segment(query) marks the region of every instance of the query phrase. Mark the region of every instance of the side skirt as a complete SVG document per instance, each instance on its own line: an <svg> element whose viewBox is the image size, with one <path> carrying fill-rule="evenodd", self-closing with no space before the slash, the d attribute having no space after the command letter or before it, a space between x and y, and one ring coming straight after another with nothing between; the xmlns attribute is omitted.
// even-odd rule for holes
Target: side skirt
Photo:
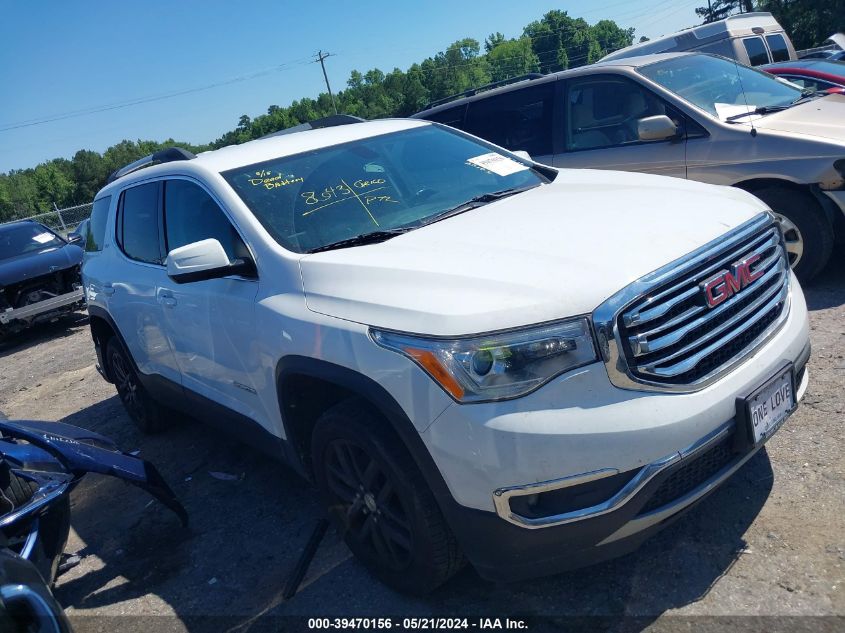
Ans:
<svg viewBox="0 0 845 633"><path fill-rule="evenodd" d="M148 375L138 372L138 376L145 389L158 401L204 424L209 425L279 461L299 471L291 460L291 450L288 442L272 434L254 420L159 375Z"/></svg>

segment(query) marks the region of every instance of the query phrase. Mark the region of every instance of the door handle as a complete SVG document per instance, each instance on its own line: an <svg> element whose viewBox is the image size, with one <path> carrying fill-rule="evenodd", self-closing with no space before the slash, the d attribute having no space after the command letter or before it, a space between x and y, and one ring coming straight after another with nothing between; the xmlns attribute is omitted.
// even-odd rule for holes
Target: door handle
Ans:
<svg viewBox="0 0 845 633"><path fill-rule="evenodd" d="M101 293L107 296L110 296L114 294L115 290L112 284L108 283L104 284L101 290Z"/></svg>
<svg viewBox="0 0 845 633"><path fill-rule="evenodd" d="M177 305L177 301L175 297L168 291L159 291L157 298L159 303L165 307L172 308Z"/></svg>

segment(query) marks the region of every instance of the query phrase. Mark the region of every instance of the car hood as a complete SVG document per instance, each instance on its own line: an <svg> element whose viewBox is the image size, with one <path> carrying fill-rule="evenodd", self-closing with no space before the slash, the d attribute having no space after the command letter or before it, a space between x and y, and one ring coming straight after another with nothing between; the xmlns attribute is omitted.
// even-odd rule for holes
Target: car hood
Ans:
<svg viewBox="0 0 845 633"><path fill-rule="evenodd" d="M0 260L0 286L5 286L23 281L75 266L81 264L83 252L81 248L75 245L68 244L61 247L54 247L5 259Z"/></svg>
<svg viewBox="0 0 845 633"><path fill-rule="evenodd" d="M373 326L410 332L449 336L504 329L592 312L599 304L629 283L713 240L767 208L762 202L741 190L651 175L595 170L563 170L553 182L376 244L306 255L300 261L307 306L313 311Z"/></svg>
<svg viewBox="0 0 845 633"><path fill-rule="evenodd" d="M845 143L845 95L832 94L790 108L779 112L772 113L754 120L753 125L759 130L769 130L814 136L837 141Z"/></svg>

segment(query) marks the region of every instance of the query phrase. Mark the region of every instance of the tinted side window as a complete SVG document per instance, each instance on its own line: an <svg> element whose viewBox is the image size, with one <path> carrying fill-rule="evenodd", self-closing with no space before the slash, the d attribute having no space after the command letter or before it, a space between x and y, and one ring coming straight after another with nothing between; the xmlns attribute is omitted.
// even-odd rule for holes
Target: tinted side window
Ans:
<svg viewBox="0 0 845 633"><path fill-rule="evenodd" d="M605 76L577 78L570 81L567 100L566 125L566 147L569 151L619 146L640 142L638 132L638 120L650 116L665 115L677 120L677 115L656 95L636 82L620 77Z"/></svg>
<svg viewBox="0 0 845 633"><path fill-rule="evenodd" d="M159 231L158 208L159 183L151 183L130 188L121 193L121 206L118 220L117 233L118 241L125 254L130 258L145 262L160 264L162 260L161 255Z"/></svg>
<svg viewBox="0 0 845 633"><path fill-rule="evenodd" d="M789 53L785 39L781 34L766 35L766 40L769 46L771 53L773 62L789 61Z"/></svg>
<svg viewBox="0 0 845 633"><path fill-rule="evenodd" d="M91 216L89 220L85 237L85 250L89 252L94 252L102 250L104 241L109 209L111 202L111 195L94 200Z"/></svg>
<svg viewBox="0 0 845 633"><path fill-rule="evenodd" d="M425 119L453 127L463 129L464 123L464 116L466 109L466 105L461 105L456 107L440 111L429 116L425 116Z"/></svg>
<svg viewBox="0 0 845 633"><path fill-rule="evenodd" d="M165 182L164 205L167 251L192 243L211 238L218 239L231 261L249 255L246 247L223 211L204 189L193 183L185 180L176 179Z"/></svg>
<svg viewBox="0 0 845 633"><path fill-rule="evenodd" d="M552 118L554 87L554 82L546 82L540 85L514 90L498 95L469 103L464 130L513 151L523 150L534 156L552 154Z"/></svg>
<svg viewBox="0 0 845 633"><path fill-rule="evenodd" d="M754 66L769 63L769 57L765 46L761 37L753 37L751 38L747 38L742 40L749 58L749 65Z"/></svg>

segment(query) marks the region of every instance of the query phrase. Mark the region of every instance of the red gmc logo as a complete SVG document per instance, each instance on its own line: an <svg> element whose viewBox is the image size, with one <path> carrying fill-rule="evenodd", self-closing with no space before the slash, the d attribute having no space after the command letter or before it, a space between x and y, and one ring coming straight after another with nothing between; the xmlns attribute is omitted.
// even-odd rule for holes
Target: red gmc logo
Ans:
<svg viewBox="0 0 845 633"><path fill-rule="evenodd" d="M724 270L709 278L700 284L708 307L713 308L719 305L763 275L763 270L752 271L752 266L760 260L761 254L755 254L731 265L731 271Z"/></svg>

